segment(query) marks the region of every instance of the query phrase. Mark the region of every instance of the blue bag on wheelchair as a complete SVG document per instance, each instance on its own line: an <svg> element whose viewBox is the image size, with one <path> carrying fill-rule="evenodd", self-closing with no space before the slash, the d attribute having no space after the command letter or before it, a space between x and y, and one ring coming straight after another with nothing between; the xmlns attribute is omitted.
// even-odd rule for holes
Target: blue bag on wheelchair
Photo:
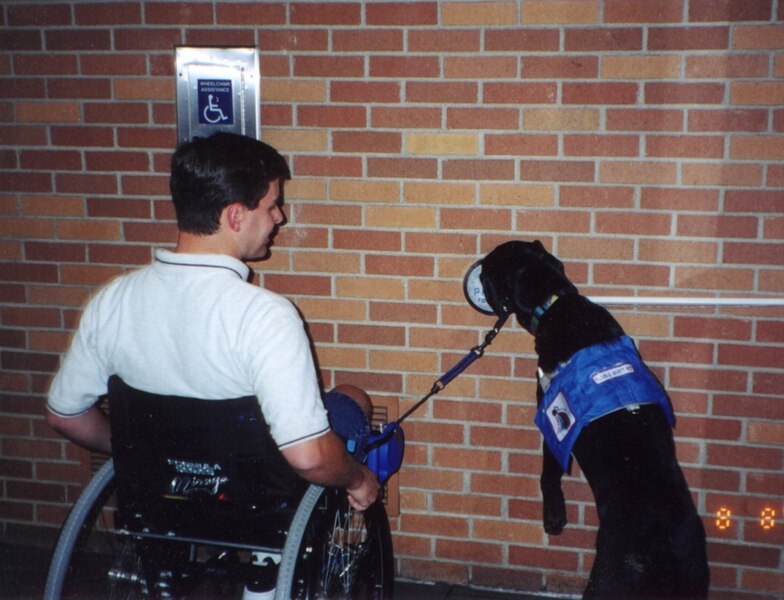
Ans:
<svg viewBox="0 0 784 600"><path fill-rule="evenodd" d="M402 463L404 451L404 436L402 428L396 423L387 424L382 431L374 431L368 417L359 405L351 398L341 393L332 391L325 398L331 429L345 441L347 449L357 460L366 464L370 470L374 472L382 485L399 470Z"/></svg>

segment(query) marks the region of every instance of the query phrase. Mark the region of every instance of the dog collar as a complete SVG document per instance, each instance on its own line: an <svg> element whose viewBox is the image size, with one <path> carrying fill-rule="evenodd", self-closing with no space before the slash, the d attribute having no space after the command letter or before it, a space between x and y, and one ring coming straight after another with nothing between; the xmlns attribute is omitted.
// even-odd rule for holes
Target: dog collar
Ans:
<svg viewBox="0 0 784 600"><path fill-rule="evenodd" d="M535 335L542 316L560 297L558 294L552 294L544 303L536 307L533 312L528 329L531 334Z"/></svg>

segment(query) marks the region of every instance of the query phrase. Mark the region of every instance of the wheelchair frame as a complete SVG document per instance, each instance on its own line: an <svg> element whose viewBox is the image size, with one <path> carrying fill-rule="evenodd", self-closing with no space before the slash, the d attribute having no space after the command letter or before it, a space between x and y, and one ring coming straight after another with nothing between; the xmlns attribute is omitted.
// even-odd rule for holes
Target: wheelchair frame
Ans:
<svg viewBox="0 0 784 600"><path fill-rule="evenodd" d="M46 583L44 599L77 598L190 597L235 598L248 583L252 589L269 590L274 586L276 600L341 597L391 599L394 579L394 562L389 522L381 499L362 513L351 508L345 490L309 485L294 473L273 442L254 396L217 402L151 394L132 389L114 376L109 383L113 454L83 490L62 527ZM269 556L278 567L256 563ZM101 589L93 595L93 585Z"/></svg>
<svg viewBox="0 0 784 600"><path fill-rule="evenodd" d="M173 537L157 539L157 543L165 545L182 544L190 556L187 564L202 571L197 581L189 582L199 598L199 582L214 576L219 585L224 578L244 572L240 565L228 565L224 573L210 572L206 562L194 562L199 550L210 549L229 554L238 550L270 552L278 550L280 556L275 591L275 600L345 597L391 599L394 580L394 562L388 519L382 502L378 501L363 513L357 513L348 507L345 491L311 485L305 493L291 522L283 548L255 547ZM91 520L100 512L113 509L104 505L114 481L114 464L109 459L95 475L77 500L63 526L54 553L44 592L44 600L90 597L79 581L69 581L72 576L80 577L81 573L74 571L75 556L82 552L94 552L92 548L82 547L96 523ZM145 590L143 569L138 561L127 561L135 551L134 546L146 541L155 543L156 538L146 538L128 531L115 531L109 523L102 534L113 538L118 551L106 573L94 573L102 588L100 598L166 597L165 593ZM228 582L234 589L234 598L244 585L244 581ZM347 523L360 519L359 529L349 527ZM212 592L204 597L214 597Z"/></svg>

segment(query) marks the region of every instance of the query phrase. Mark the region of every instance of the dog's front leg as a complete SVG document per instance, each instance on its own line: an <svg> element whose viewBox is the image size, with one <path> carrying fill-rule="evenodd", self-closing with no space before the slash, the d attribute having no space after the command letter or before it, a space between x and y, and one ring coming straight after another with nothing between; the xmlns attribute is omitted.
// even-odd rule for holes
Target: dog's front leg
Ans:
<svg viewBox="0 0 784 600"><path fill-rule="evenodd" d="M550 535L559 535L563 530L567 522L565 502L561 484L563 473L562 467L550 450L547 444L543 442L542 469L540 480L540 487L543 498L543 525L546 532ZM537 404L541 402L543 394L541 386L537 385Z"/></svg>
<svg viewBox="0 0 784 600"><path fill-rule="evenodd" d="M557 535L561 533L567 523L565 500L562 489L561 482L563 474L562 468L550 450L547 444L543 443L543 458L542 471L540 479L540 486L543 498L543 525L546 532L550 535Z"/></svg>

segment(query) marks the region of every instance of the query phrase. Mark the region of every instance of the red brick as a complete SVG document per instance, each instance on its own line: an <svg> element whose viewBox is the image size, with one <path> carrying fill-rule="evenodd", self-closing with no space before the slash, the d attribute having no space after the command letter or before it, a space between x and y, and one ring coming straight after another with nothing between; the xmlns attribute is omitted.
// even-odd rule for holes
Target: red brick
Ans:
<svg viewBox="0 0 784 600"><path fill-rule="evenodd" d="M684 15L682 0L660 0L654 3L643 0L605 0L604 17L605 23L654 23L681 22Z"/></svg>
<svg viewBox="0 0 784 600"><path fill-rule="evenodd" d="M525 160L521 160L521 178L526 181L591 182L595 181L595 166L593 162L589 161Z"/></svg>
<svg viewBox="0 0 784 600"><path fill-rule="evenodd" d="M429 324L435 322L436 316L436 309L434 305L430 304L422 304L407 302L402 303L386 302L371 302L369 308L370 311L369 315L372 322L424 323ZM383 270L384 266L376 266L374 263L377 256L366 256L366 270L373 268L377 270ZM391 274L384 272L380 272L377 274Z"/></svg>
<svg viewBox="0 0 784 600"><path fill-rule="evenodd" d="M438 77L440 69L439 58L425 55L419 56L404 56L391 55L387 56L371 56L369 60L369 70L371 77L386 78L394 78L409 77L413 78L432 77Z"/></svg>
<svg viewBox="0 0 784 600"><path fill-rule="evenodd" d="M462 540L446 540L440 539L436 541L436 550L435 554L437 558L442 559L464 561L468 561L472 563L484 563L497 564L502 562L502 548L499 544L483 543L479 543Z"/></svg>
<svg viewBox="0 0 784 600"><path fill-rule="evenodd" d="M172 47L182 43L180 30L176 28L147 28L141 29L130 28L126 29L114 29L115 50L160 50L170 52Z"/></svg>
<svg viewBox="0 0 784 600"><path fill-rule="evenodd" d="M143 54L125 55L114 53L107 53L81 56L80 61L82 72L86 75L136 75L143 76L147 74L147 63L146 58Z"/></svg>
<svg viewBox="0 0 784 600"><path fill-rule="evenodd" d="M718 83L668 83L654 82L644 84L645 102L651 105L664 104L670 105L675 104L722 104L724 100L724 84Z"/></svg>
<svg viewBox="0 0 784 600"><path fill-rule="evenodd" d="M62 150L29 150L21 152L21 168L32 170L45 170L58 171L63 170L70 171L82 169L82 160L79 152Z"/></svg>
<svg viewBox="0 0 784 600"><path fill-rule="evenodd" d="M636 214L630 213L604 212L596 215L595 229L597 233L606 234L615 234L650 235L663 236L668 234L671 228L672 219L670 215L655 213L642 213Z"/></svg>
<svg viewBox="0 0 784 600"><path fill-rule="evenodd" d="M747 477L747 489L749 493L768 495L780 494L780 490L784 488L784 475L780 472L767 473L755 472L748 472Z"/></svg>
<svg viewBox="0 0 784 600"><path fill-rule="evenodd" d="M534 28L528 29L485 29L485 51L494 52L502 51L525 52L557 52L559 48L559 31L555 29L538 29Z"/></svg>
<svg viewBox="0 0 784 600"><path fill-rule="evenodd" d="M767 398L742 395L720 394L715 396L714 401L714 414L723 416L744 417L749 417L759 419L768 419L776 421L781 421L784 417L784 408L778 398ZM755 377L760 375L755 374Z"/></svg>
<svg viewBox="0 0 784 600"><path fill-rule="evenodd" d="M370 3L365 8L367 25L404 25L409 26L434 25L438 23L438 7L436 3L430 2L409 2L405 3L393 2Z"/></svg>
<svg viewBox="0 0 784 600"><path fill-rule="evenodd" d="M674 367L670 369L669 383L672 388L694 389L701 390L712 390L726 392L736 392L746 391L748 375L747 371L706 369Z"/></svg>
<svg viewBox="0 0 784 600"><path fill-rule="evenodd" d="M725 202L725 211L729 212L756 213L777 213L781 211L781 192L764 190L727 190Z"/></svg>
<svg viewBox="0 0 784 600"><path fill-rule="evenodd" d="M784 348L780 347L762 346L755 346L728 344L720 344L718 354L718 363L722 365L774 368L780 367L784 362Z"/></svg>
<svg viewBox="0 0 784 600"><path fill-rule="evenodd" d="M252 4L233 2L220 2L215 7L217 24L225 24L249 26L254 25L282 25L286 23L286 5L282 2L267 2L256 4ZM268 34L274 34L275 32L265 30L264 35L259 37L262 42Z"/></svg>
<svg viewBox="0 0 784 600"><path fill-rule="evenodd" d="M382 255L369 255L365 256L365 272L369 275L392 275L403 276L434 277L434 261L432 257L423 257L391 254L386 253Z"/></svg>
<svg viewBox="0 0 784 600"><path fill-rule="evenodd" d="M731 238L757 238L758 219L754 217L745 217L694 215L679 215L677 223L677 235L688 237Z"/></svg>
<svg viewBox="0 0 784 600"><path fill-rule="evenodd" d="M114 102L108 105L105 103L95 103L85 102L83 106L86 123L111 123L134 124L145 124L149 122L148 109L146 105L141 103L124 103Z"/></svg>
<svg viewBox="0 0 784 600"><path fill-rule="evenodd" d="M486 82L483 87L483 104L555 104L557 97L557 84L550 82L533 82L529 83L507 82ZM459 102L459 99L453 98L450 102Z"/></svg>
<svg viewBox="0 0 784 600"><path fill-rule="evenodd" d="M757 341L762 342L780 343L784 342L784 322L776 320L758 320L758 324L756 337Z"/></svg>
<svg viewBox="0 0 784 600"><path fill-rule="evenodd" d="M200 4L189 2L175 2L171 3L155 2L150 2L145 5L145 21L149 24L159 25L166 24L199 25L208 25L213 24L213 9L211 5Z"/></svg>
<svg viewBox="0 0 784 600"><path fill-rule="evenodd" d="M329 277L325 277L309 275L293 275L269 273L265 275L265 287L282 295L288 296L295 295L324 296L329 296L332 292L332 285Z"/></svg>
<svg viewBox="0 0 784 600"><path fill-rule="evenodd" d="M394 132L375 132L371 131L365 132L349 132L335 131L333 134L333 148L335 152L374 153L379 153L400 154L402 146L402 137L400 133Z"/></svg>
<svg viewBox="0 0 784 600"><path fill-rule="evenodd" d="M622 28L615 27L609 28L585 29L581 28L565 29L565 41L564 45L567 52L604 51L615 51L622 52L638 50L642 50L642 28Z"/></svg>
<svg viewBox="0 0 784 600"><path fill-rule="evenodd" d="M149 159L146 153L120 152L85 152L87 171L145 171L149 169Z"/></svg>
<svg viewBox="0 0 784 600"><path fill-rule="evenodd" d="M65 4L57 4L51 3L48 5L9 5L8 10L7 24L14 27L25 26L45 27L56 26L66 26L71 25L71 18L69 5Z"/></svg>
<svg viewBox="0 0 784 600"><path fill-rule="evenodd" d="M408 31L408 47L411 52L431 52L450 53L481 52L481 32L474 30L420 29Z"/></svg>
<svg viewBox="0 0 784 600"><path fill-rule="evenodd" d="M398 83L384 82L375 82L371 83L357 82L344 82L336 81L331 84L330 93L330 97L331 101L336 102L351 103L356 102L365 104L368 103L397 103L400 99L400 86Z"/></svg>
<svg viewBox="0 0 784 600"><path fill-rule="evenodd" d="M578 568L579 562L579 553L572 551L565 551L549 549L544 550L512 545L509 549L509 560L510 564L517 564L537 567L542 568L574 571Z"/></svg>
<svg viewBox="0 0 784 600"><path fill-rule="evenodd" d="M483 180L501 181L506 180L510 181L514 179L514 165L513 161L503 160L468 160L453 159L444 161L443 167L443 178L446 180L458 180L467 179L472 181Z"/></svg>
<svg viewBox="0 0 784 600"><path fill-rule="evenodd" d="M104 29L70 29L48 30L44 32L47 50L51 52L74 51L90 51L111 50L111 31Z"/></svg>
<svg viewBox="0 0 784 600"><path fill-rule="evenodd" d="M380 251L400 251L402 247L401 242L401 234L398 232L374 231L364 229L360 232L356 230L344 230L342 229L333 231L333 247L337 249L347 249L358 250L362 249Z"/></svg>
<svg viewBox="0 0 784 600"><path fill-rule="evenodd" d="M608 109L606 117L607 131L682 131L684 124L684 112L679 110L657 109Z"/></svg>
<svg viewBox="0 0 784 600"><path fill-rule="evenodd" d="M323 52L327 50L329 45L328 31L324 30L290 29L265 31L260 40L260 50L265 53L270 52ZM262 73L269 73L266 69L262 69Z"/></svg>
<svg viewBox="0 0 784 600"><path fill-rule="evenodd" d="M669 283L670 271L669 267L617 263L610 265L595 264L593 268L593 280L596 285L650 286L666 288Z"/></svg>
<svg viewBox="0 0 784 600"><path fill-rule="evenodd" d="M516 129L520 120L520 115L518 109L486 108L451 108L447 110L447 127L450 129L496 129Z"/></svg>
<svg viewBox="0 0 784 600"><path fill-rule="evenodd" d="M639 137L632 135L564 135L564 153L568 156L638 156L640 144Z"/></svg>
<svg viewBox="0 0 784 600"><path fill-rule="evenodd" d="M298 125L308 127L327 127L331 128L340 127L344 128L349 127L362 128L366 126L365 109L359 107L330 105L332 106L304 106L299 108L298 115Z"/></svg>
<svg viewBox="0 0 784 600"><path fill-rule="evenodd" d="M599 206L607 208L630 208L634 201L634 191L632 187L573 186L563 185L560 190L560 205L567 207L594 207Z"/></svg>
<svg viewBox="0 0 784 600"><path fill-rule="evenodd" d="M722 79L735 78L749 78L754 77L763 78L767 76L768 68L768 60L766 56L749 54L720 54L718 55L698 55L686 57L686 76L690 79L715 79L719 73Z"/></svg>
<svg viewBox="0 0 784 600"><path fill-rule="evenodd" d="M556 156L558 152L558 140L556 136L552 135L520 134L486 134L485 139L485 155L531 156Z"/></svg>
<svg viewBox="0 0 784 600"><path fill-rule="evenodd" d="M343 29L332 32L332 47L335 52L387 52L402 51L404 47L403 30L395 30L363 28L362 29L352 30ZM412 51L419 51L412 47Z"/></svg>
<svg viewBox="0 0 784 600"><path fill-rule="evenodd" d="M406 84L406 101L410 103L418 102L423 103L476 103L478 96L478 87L476 83L470 82L417 82L413 81ZM485 97L489 94L487 90L489 83L485 85Z"/></svg>
<svg viewBox="0 0 784 600"><path fill-rule="evenodd" d="M361 21L361 7L360 3L324 2L315 3L294 3L290 5L291 23L299 25L317 25L321 26L332 25L358 25Z"/></svg>
<svg viewBox="0 0 784 600"><path fill-rule="evenodd" d="M44 82L42 79L22 78L16 78L12 79L3 79L3 85L0 89L0 97L17 99L18 98L45 98L45 93Z"/></svg>
<svg viewBox="0 0 784 600"><path fill-rule="evenodd" d="M294 63L294 75L300 77L362 77L364 74L364 60L362 57L350 56L315 56L296 56Z"/></svg>
<svg viewBox="0 0 784 600"><path fill-rule="evenodd" d="M707 460L712 465L739 468L774 470L780 469L781 463L784 456L782 448L769 448L745 446L740 450L736 444L720 444L714 443L707 446L708 451Z"/></svg>
<svg viewBox="0 0 784 600"><path fill-rule="evenodd" d="M599 104L604 105L635 104L637 96L637 84L631 83L573 83L565 82L563 86L562 96L564 105L575 104Z"/></svg>
<svg viewBox="0 0 784 600"><path fill-rule="evenodd" d="M471 492L477 494L488 494L527 498L534 498L539 496L539 484L538 477L527 476L519 477L515 477L507 475L476 473L471 474ZM517 447L513 443L503 447L513 448ZM538 443L538 436L532 432L530 437L537 437ZM528 446L531 448L536 446Z"/></svg>
<svg viewBox="0 0 784 600"><path fill-rule="evenodd" d="M718 22L759 21L768 21L771 17L771 0L690 0L688 17L690 22L709 22L714 21Z"/></svg>
<svg viewBox="0 0 784 600"><path fill-rule="evenodd" d="M725 244L723 261L728 264L776 265L780 265L784 264L784 249L781 244L767 243L734 242Z"/></svg>
<svg viewBox="0 0 784 600"><path fill-rule="evenodd" d="M751 324L745 320L725 318L707 318L694 316L686 317L680 317L676 316L674 322L674 332L677 337L693 339L717 339L747 341L751 340Z"/></svg>
<svg viewBox="0 0 784 600"><path fill-rule="evenodd" d="M90 262L94 264L145 265L150 262L151 258L149 246L143 245L99 244L93 244L89 246ZM164 234L161 238L165 241L171 241L173 237L168 237ZM130 232L134 235L141 237L146 237L134 232Z"/></svg>
<svg viewBox="0 0 784 600"><path fill-rule="evenodd" d="M338 342L345 344L376 345L399 346L403 345L406 337L406 333L404 327L361 325L338 325Z"/></svg>
<svg viewBox="0 0 784 600"><path fill-rule="evenodd" d="M729 46L729 27L702 27L689 26L685 27L666 27L662 28L654 27L649 28L647 46L649 51L703 50L726 50Z"/></svg>
<svg viewBox="0 0 784 600"><path fill-rule="evenodd" d="M15 56L13 60L14 66L14 72L19 75L74 75L78 73L78 64L76 55L65 54L59 56L21 55Z"/></svg>
<svg viewBox="0 0 784 600"><path fill-rule="evenodd" d="M435 179L437 176L438 168L437 161L433 159L391 158L369 158L367 161L367 174L369 177L392 178L398 178L401 173L406 173L407 177L418 179Z"/></svg>
<svg viewBox="0 0 784 600"><path fill-rule="evenodd" d="M739 109L737 110L690 110L688 114L688 130L703 132L711 131L720 132L762 132L767 130L768 115L767 111L754 109L748 110Z"/></svg>
<svg viewBox="0 0 784 600"><path fill-rule="evenodd" d="M21 145L28 146L42 146L47 144L46 137L46 128L34 126L0 126L0 133L5 144L11 144L17 146Z"/></svg>
<svg viewBox="0 0 784 600"><path fill-rule="evenodd" d="M374 128L418 129L435 129L441 127L442 111L438 108L429 108L425 107L419 108L399 107L401 108L385 107L373 107L371 110L371 123Z"/></svg>
<svg viewBox="0 0 784 600"><path fill-rule="evenodd" d="M658 188L643 188L641 194L641 209L687 210L712 211L718 210L719 197L717 191L708 189L704 190L693 189L689 190Z"/></svg>
<svg viewBox="0 0 784 600"><path fill-rule="evenodd" d="M443 75L449 79L490 79L494 80L501 79L512 79L517 77L518 71L518 62L515 57L499 56L464 56L448 57L443 60ZM421 76L427 76L423 72Z"/></svg>
<svg viewBox="0 0 784 600"><path fill-rule="evenodd" d="M512 221L510 211L506 210L478 209L444 208L441 211L441 229L465 229L486 230L491 229L507 231L511 228Z"/></svg>
<svg viewBox="0 0 784 600"><path fill-rule="evenodd" d="M74 6L74 11L76 23L83 26L108 25L120 25L127 26L141 23L141 5L136 2L120 2L109 4L101 2L93 2L86 4L78 4Z"/></svg>

